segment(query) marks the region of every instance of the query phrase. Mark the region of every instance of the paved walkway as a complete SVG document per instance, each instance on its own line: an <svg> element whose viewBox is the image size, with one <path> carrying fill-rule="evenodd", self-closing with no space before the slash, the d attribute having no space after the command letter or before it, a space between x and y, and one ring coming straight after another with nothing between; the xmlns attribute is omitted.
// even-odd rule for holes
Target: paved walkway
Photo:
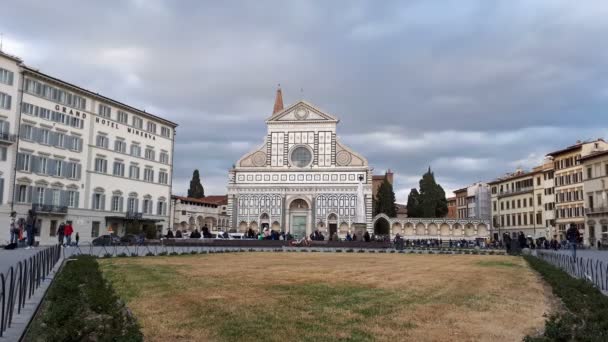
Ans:
<svg viewBox="0 0 608 342"><path fill-rule="evenodd" d="M46 247L37 247L32 249L26 250L27 249L20 248L13 250L8 250L0 249L0 272L5 274L11 266L15 266L18 262L27 258L33 255Z"/></svg>
<svg viewBox="0 0 608 342"><path fill-rule="evenodd" d="M21 309L21 314L17 314L15 310L11 326L6 330L0 338L0 342L9 341L18 341L32 318L37 308L45 294L62 261L59 261L47 278L41 282L40 287L35 291L33 296L26 302L24 308ZM23 260L48 247L43 246L27 250L22 248L11 250L0 249L0 271L6 275L10 266L15 266L19 261Z"/></svg>

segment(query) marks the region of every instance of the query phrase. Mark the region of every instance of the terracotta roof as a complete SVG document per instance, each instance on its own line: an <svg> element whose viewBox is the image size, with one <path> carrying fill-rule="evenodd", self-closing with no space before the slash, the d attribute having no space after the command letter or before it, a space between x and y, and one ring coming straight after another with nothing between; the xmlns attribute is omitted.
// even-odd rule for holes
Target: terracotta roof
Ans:
<svg viewBox="0 0 608 342"><path fill-rule="evenodd" d="M580 158L580 160L585 160L592 159L594 158L603 156L608 155L608 150L604 150L606 151L597 151L587 155Z"/></svg>
<svg viewBox="0 0 608 342"><path fill-rule="evenodd" d="M554 156L573 151L578 149L583 145L587 143L591 143L605 140L601 139L602 138L590 141L588 141L578 142L574 145L567 147L563 149L552 152L547 154L547 156Z"/></svg>
<svg viewBox="0 0 608 342"><path fill-rule="evenodd" d="M461 192L467 191L468 187L464 187L466 188L458 189L453 191L454 194Z"/></svg>
<svg viewBox="0 0 608 342"><path fill-rule="evenodd" d="M181 200L179 201L184 201L205 204L218 205L226 205L227 203L227 196L223 195L207 196L203 198L196 198L180 196L173 195L172 198L177 199Z"/></svg>
<svg viewBox="0 0 608 342"><path fill-rule="evenodd" d="M273 111L273 115L283 110L284 108L283 100L282 95L282 91L280 87L277 89L276 96Z"/></svg>

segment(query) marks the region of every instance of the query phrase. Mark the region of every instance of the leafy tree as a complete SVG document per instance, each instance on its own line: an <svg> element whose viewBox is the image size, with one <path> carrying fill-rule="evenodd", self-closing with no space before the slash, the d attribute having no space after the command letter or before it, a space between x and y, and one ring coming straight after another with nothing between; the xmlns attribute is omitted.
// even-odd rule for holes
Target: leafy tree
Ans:
<svg viewBox="0 0 608 342"><path fill-rule="evenodd" d="M198 169L195 169L193 173L192 179L190 183L190 187L188 191L188 197L197 198L205 198L204 189L201 183Z"/></svg>
<svg viewBox="0 0 608 342"><path fill-rule="evenodd" d="M377 196L374 199L374 216L380 213L383 213L390 217L396 217L396 213L395 196L392 184L385 178L378 190Z"/></svg>
<svg viewBox="0 0 608 342"><path fill-rule="evenodd" d="M445 192L441 186L435 182L434 174L429 166L428 171L423 176L419 183L419 191L414 192L414 188L408 198L408 216L415 217L425 217L429 218L446 216L448 211L447 204L447 200L445 196ZM411 201L411 206L412 212L410 212L410 199Z"/></svg>
<svg viewBox="0 0 608 342"><path fill-rule="evenodd" d="M408 196L407 205L407 213L408 217L421 217L420 208L420 195L417 189L413 188L410 192Z"/></svg>

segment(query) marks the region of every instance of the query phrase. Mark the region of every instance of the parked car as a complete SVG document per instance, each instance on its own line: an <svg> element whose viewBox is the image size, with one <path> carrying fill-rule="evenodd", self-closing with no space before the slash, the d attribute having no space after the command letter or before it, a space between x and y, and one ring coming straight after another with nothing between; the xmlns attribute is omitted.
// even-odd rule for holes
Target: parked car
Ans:
<svg viewBox="0 0 608 342"><path fill-rule="evenodd" d="M140 236L132 234L127 234L120 238L120 242L124 244L128 244L132 245L141 244L145 241L145 238L142 236Z"/></svg>
<svg viewBox="0 0 608 342"><path fill-rule="evenodd" d="M92 244L95 246L105 246L119 244L121 243L121 239L118 236L114 235L102 235L92 240Z"/></svg>

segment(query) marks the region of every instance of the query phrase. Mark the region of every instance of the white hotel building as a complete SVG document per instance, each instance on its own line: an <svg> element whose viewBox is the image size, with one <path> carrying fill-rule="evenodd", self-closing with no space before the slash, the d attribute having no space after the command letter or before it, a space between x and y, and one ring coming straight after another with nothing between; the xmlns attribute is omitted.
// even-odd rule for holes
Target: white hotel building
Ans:
<svg viewBox="0 0 608 342"><path fill-rule="evenodd" d="M83 243L111 231L121 234L142 229L149 231L165 231L169 225L169 220L175 123L55 78L23 64L20 59L0 52L0 206L0 225L8 237L9 213L14 210L21 217L25 217L30 209L35 211L39 227L37 240L44 244L56 242L55 232L60 223L70 221Z"/></svg>

